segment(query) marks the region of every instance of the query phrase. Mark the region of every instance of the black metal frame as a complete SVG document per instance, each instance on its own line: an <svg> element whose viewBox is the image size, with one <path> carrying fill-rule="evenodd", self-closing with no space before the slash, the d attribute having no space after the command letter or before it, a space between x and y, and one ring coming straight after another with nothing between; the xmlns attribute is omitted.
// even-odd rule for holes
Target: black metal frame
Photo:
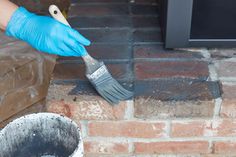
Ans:
<svg viewBox="0 0 236 157"><path fill-rule="evenodd" d="M162 0L162 3L167 3L165 7L166 7L162 12L162 24L164 31L165 47L168 48L174 48L193 47L204 47L202 46L211 47L236 47L236 39L190 39L191 27L192 16L193 0Z"/></svg>

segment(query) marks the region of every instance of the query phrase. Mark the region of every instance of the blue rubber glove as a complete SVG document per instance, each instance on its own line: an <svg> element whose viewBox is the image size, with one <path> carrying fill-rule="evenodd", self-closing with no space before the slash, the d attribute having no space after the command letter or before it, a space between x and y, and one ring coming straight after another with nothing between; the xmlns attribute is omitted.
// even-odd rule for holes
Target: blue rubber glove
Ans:
<svg viewBox="0 0 236 157"><path fill-rule="evenodd" d="M87 54L87 50L83 47L90 45L90 41L84 37L75 30L57 21L50 17L44 16L39 16L35 14L28 12L24 7L19 7L14 13L11 18L7 26L6 31L6 35L15 37L22 40L28 42L32 46L38 50L44 52L51 54L54 54L62 56L82 56Z"/></svg>

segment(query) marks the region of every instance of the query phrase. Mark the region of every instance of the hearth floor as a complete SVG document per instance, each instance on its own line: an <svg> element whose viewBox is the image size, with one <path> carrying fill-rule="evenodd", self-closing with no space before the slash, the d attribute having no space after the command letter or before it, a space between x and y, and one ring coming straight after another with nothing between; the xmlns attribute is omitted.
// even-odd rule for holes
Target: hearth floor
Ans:
<svg viewBox="0 0 236 157"><path fill-rule="evenodd" d="M166 101L205 100L212 100L221 96L221 83L211 75L211 71L208 68L212 66L211 50L203 48L199 49L182 49L176 50L164 49L164 44L161 35L159 20L159 8L158 3L154 0L138 0L134 1L120 0L80 0L72 3L68 19L71 25L92 42L91 46L87 47L88 52L94 57L105 62L113 76L127 88L135 93L135 100L150 97L156 100ZM70 84L76 87L69 93L70 95L87 94L97 94L84 76L85 72L85 67L81 59L77 57L60 57L57 62L54 72L53 81L54 84Z"/></svg>

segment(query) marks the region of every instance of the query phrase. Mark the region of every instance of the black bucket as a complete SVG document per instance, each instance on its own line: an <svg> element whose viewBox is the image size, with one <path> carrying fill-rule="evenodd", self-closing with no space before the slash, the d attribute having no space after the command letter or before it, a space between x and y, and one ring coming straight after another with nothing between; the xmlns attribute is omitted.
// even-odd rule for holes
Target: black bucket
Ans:
<svg viewBox="0 0 236 157"><path fill-rule="evenodd" d="M39 113L25 116L17 119L7 125L4 129L0 131L0 157L83 157L83 144L80 131L76 123L69 119L56 114L48 113Z"/></svg>

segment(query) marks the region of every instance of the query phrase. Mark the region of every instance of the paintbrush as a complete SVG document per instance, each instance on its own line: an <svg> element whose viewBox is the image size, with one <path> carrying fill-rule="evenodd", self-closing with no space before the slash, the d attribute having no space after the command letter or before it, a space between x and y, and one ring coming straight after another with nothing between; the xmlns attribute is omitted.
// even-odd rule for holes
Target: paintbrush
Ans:
<svg viewBox="0 0 236 157"><path fill-rule="evenodd" d="M111 104L117 104L122 100L126 100L132 97L133 93L127 90L120 85L112 76L109 72L104 63L93 58L87 53L85 56L82 56L86 66L86 76L90 82L95 88L100 95ZM56 5L52 5L49 7L49 11L53 18L62 23L68 26L70 26L69 24L59 9Z"/></svg>

